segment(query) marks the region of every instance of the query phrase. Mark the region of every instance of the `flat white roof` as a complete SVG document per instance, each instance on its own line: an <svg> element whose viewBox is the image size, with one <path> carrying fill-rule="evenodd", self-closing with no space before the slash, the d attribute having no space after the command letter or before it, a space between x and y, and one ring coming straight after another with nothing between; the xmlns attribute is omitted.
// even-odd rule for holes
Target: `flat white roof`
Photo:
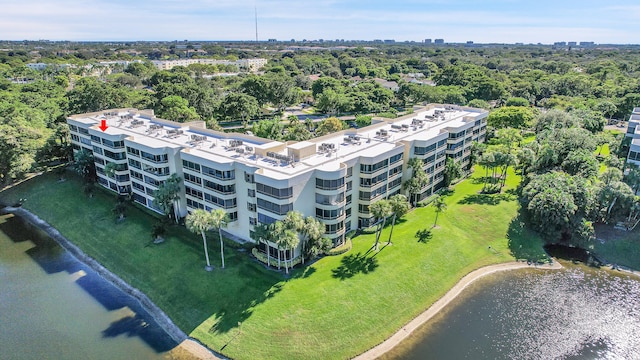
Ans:
<svg viewBox="0 0 640 360"><path fill-rule="evenodd" d="M484 110L442 105L431 105L412 114L396 119L388 119L360 129L350 129L306 141L285 145L284 143L243 134L218 132L201 128L194 123L177 123L160 119L152 118L147 114L131 109L110 110L103 113L75 115L70 118L80 123L98 126L103 118L109 127L104 133L111 135L125 135L133 138L134 142L154 148L185 148L187 153L219 163L241 162L248 165L262 168L265 175L274 178L286 178L312 168L328 171L338 170L341 163L357 157L373 157L390 151L399 146L398 141L431 140L447 128L458 128L470 123L469 127L473 126L473 120L486 117L488 113ZM299 161L289 163L287 148L299 149L316 144L316 153ZM273 153L280 156L263 157L255 154L256 148L267 151L272 148L284 149Z"/></svg>

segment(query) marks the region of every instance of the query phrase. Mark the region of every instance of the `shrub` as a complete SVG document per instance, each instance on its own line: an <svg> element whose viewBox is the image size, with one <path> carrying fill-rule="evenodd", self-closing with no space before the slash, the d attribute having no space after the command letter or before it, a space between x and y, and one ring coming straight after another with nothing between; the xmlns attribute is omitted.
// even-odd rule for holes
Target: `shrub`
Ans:
<svg viewBox="0 0 640 360"><path fill-rule="evenodd" d="M344 243L341 245L337 247L330 250L327 254L327 255L331 256L335 256L343 254L351 250L352 246L352 239L347 237Z"/></svg>

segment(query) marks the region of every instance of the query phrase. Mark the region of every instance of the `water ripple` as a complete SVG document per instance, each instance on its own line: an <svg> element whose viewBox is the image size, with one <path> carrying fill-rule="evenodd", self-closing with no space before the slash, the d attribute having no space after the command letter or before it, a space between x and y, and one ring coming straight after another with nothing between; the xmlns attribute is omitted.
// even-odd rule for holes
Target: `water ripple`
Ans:
<svg viewBox="0 0 640 360"><path fill-rule="evenodd" d="M453 308L422 331L425 337L419 340L408 353L394 353L391 357L427 359L431 358L514 359L640 359L640 283L638 279L603 270L595 270L581 266L570 266L562 271L520 271L498 274L473 286Z"/></svg>

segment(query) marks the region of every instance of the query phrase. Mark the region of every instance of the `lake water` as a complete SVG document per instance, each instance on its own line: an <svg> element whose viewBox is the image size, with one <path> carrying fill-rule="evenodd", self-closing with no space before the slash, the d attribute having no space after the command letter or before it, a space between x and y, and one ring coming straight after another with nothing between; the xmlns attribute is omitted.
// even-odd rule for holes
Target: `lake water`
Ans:
<svg viewBox="0 0 640 360"><path fill-rule="evenodd" d="M564 262L565 270L517 270L490 275L471 285L446 309L383 358L420 359L640 359L640 280L616 272L593 269ZM177 345L149 318L136 302L77 261L43 233L11 215L0 215L0 359L164 359L172 357L169 350Z"/></svg>
<svg viewBox="0 0 640 360"><path fill-rule="evenodd" d="M608 270L590 268L562 261L565 270L516 270L490 275L473 284L443 312L424 325L402 344L383 357L389 359L628 359L640 359L640 279Z"/></svg>
<svg viewBox="0 0 640 360"><path fill-rule="evenodd" d="M0 359L165 359L170 355L166 352L177 345L150 319L137 302L98 276L89 268L77 261L46 235L13 215L0 215Z"/></svg>

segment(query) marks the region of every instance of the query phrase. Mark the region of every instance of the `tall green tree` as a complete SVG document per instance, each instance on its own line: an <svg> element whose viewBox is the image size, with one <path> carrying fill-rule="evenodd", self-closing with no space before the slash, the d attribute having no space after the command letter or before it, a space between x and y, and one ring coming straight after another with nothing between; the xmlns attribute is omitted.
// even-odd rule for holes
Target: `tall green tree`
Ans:
<svg viewBox="0 0 640 360"><path fill-rule="evenodd" d="M215 209L210 212L210 221L211 227L218 230L219 239L220 243L221 259L221 268L223 269L225 268L224 253L224 246L222 234L222 228L226 227L229 221L229 217L227 213L222 209Z"/></svg>
<svg viewBox="0 0 640 360"><path fill-rule="evenodd" d="M207 241L205 232L209 230L213 225L213 221L212 214L202 209L197 209L186 216L185 224L188 230L194 233L200 233L203 241L203 245L206 261L207 266L205 268L208 272L212 269L209 258Z"/></svg>
<svg viewBox="0 0 640 360"><path fill-rule="evenodd" d="M443 196L438 195L434 200L433 202L433 206L435 210L436 216L435 218L433 227L435 228L436 227L438 218L440 213L444 212L447 208L447 205L445 201Z"/></svg>
<svg viewBox="0 0 640 360"><path fill-rule="evenodd" d="M378 220L377 224L375 246L375 250L378 251L379 249L379 240L387 218L392 215L393 208L388 200L380 200L372 204L371 204L369 208L372 215Z"/></svg>
<svg viewBox="0 0 640 360"><path fill-rule="evenodd" d="M402 216L408 212L410 208L410 204L406 196L401 194L397 194L389 198L389 202L391 206L393 217L391 222L392 226L390 232L388 242L391 243L392 241L392 235L396 221L396 219L402 218Z"/></svg>
<svg viewBox="0 0 640 360"><path fill-rule="evenodd" d="M169 178L159 185L157 190L154 193L154 198L153 202L162 210L164 215L170 219L173 217L177 223L178 218L175 212L175 202L180 199L181 186L182 178L174 173L169 176Z"/></svg>
<svg viewBox="0 0 640 360"><path fill-rule="evenodd" d="M448 157L445 162L444 179L444 183L446 187L450 186L453 181L463 175L463 170L460 164L452 159L453 158Z"/></svg>
<svg viewBox="0 0 640 360"><path fill-rule="evenodd" d="M408 163L408 167L412 170L412 175L410 179L404 184L411 198L411 203L414 207L418 197L422 193L422 189L429 184L429 179L422 167L423 163L421 159L417 158L411 158Z"/></svg>

